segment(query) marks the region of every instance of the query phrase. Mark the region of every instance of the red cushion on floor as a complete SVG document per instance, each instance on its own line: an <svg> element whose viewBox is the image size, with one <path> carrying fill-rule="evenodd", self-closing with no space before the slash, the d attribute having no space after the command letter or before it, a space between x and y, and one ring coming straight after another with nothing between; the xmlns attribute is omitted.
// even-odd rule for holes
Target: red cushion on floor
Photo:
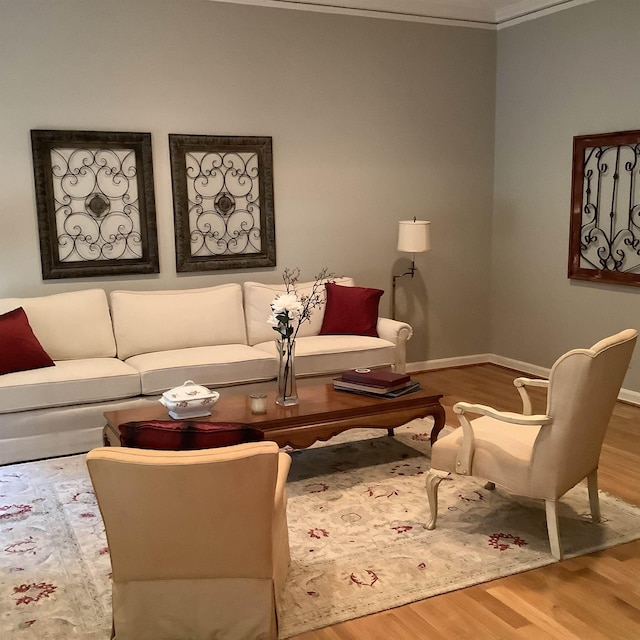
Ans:
<svg viewBox="0 0 640 640"><path fill-rule="evenodd" d="M215 422L149 420L128 422L119 426L121 446L146 449L161 450L192 450L213 448L263 440L264 435L262 431L253 427L241 423Z"/></svg>

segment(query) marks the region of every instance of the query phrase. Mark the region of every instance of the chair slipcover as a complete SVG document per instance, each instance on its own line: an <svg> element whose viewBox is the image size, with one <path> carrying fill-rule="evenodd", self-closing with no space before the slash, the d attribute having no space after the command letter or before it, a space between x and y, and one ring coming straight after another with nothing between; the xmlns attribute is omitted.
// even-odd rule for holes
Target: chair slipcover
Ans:
<svg viewBox="0 0 640 640"><path fill-rule="evenodd" d="M172 640L216 638L231 640L276 638L279 601L284 586L290 557L286 513L286 481L291 457L280 452L275 442L258 442L197 451L157 451L112 447L93 449L87 456L87 464L105 525L111 559L113 580L113 626L115 640Z"/></svg>

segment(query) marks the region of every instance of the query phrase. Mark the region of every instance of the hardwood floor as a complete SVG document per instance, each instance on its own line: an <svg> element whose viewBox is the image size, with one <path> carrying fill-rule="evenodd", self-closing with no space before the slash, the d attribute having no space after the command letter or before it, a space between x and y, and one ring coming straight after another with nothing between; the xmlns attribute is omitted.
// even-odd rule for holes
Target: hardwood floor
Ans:
<svg viewBox="0 0 640 640"><path fill-rule="evenodd" d="M475 586L297 636L294 640L436 640L440 639L505 640L516 639L637 640L640 636L640 540L590 555L563 561L546 567ZM599 468L599 488L640 507L640 407L617 402L604 443ZM502 410L521 411L520 398L512 382L520 373L493 365L476 365L430 372L431 386L443 393L448 425L459 425L451 406L461 400L488 404ZM533 411L544 411L543 396L538 392Z"/></svg>

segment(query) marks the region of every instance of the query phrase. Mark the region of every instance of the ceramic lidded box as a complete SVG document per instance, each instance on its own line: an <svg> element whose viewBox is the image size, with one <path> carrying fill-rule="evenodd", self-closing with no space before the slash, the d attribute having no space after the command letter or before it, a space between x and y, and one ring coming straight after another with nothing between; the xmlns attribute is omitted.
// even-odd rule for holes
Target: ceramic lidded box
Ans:
<svg viewBox="0 0 640 640"><path fill-rule="evenodd" d="M182 385L164 392L161 397L160 401L168 410L171 417L179 419L198 417L211 415L211 408L219 398L220 394L205 387L188 380Z"/></svg>

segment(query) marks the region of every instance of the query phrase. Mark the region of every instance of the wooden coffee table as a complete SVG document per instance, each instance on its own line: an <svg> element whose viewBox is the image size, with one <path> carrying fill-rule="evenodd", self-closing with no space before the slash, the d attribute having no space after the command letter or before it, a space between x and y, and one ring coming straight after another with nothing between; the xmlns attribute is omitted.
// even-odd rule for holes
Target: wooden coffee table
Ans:
<svg viewBox="0 0 640 640"><path fill-rule="evenodd" d="M429 374L416 374L413 379L421 382L421 390L393 399L379 398L335 390L332 384L321 384L298 387L299 404L291 407L282 407L275 404L275 389L267 394L267 413L259 415L251 414L249 394L244 395L236 393L226 396L222 388L220 400L213 406L211 416L195 419L201 421L218 421L247 423L262 430L266 440L273 440L280 446L290 445L295 448L305 448L319 440L326 440L349 429L359 427L371 427L387 429L389 435L393 435L393 429L414 419L429 416L434 417L434 426L430 435L431 444L435 442L445 422L445 410L439 402L443 395L428 388L424 382ZM167 411L159 402L157 406L106 412L105 443L118 444L119 426L126 422L148 420L171 420Z"/></svg>

